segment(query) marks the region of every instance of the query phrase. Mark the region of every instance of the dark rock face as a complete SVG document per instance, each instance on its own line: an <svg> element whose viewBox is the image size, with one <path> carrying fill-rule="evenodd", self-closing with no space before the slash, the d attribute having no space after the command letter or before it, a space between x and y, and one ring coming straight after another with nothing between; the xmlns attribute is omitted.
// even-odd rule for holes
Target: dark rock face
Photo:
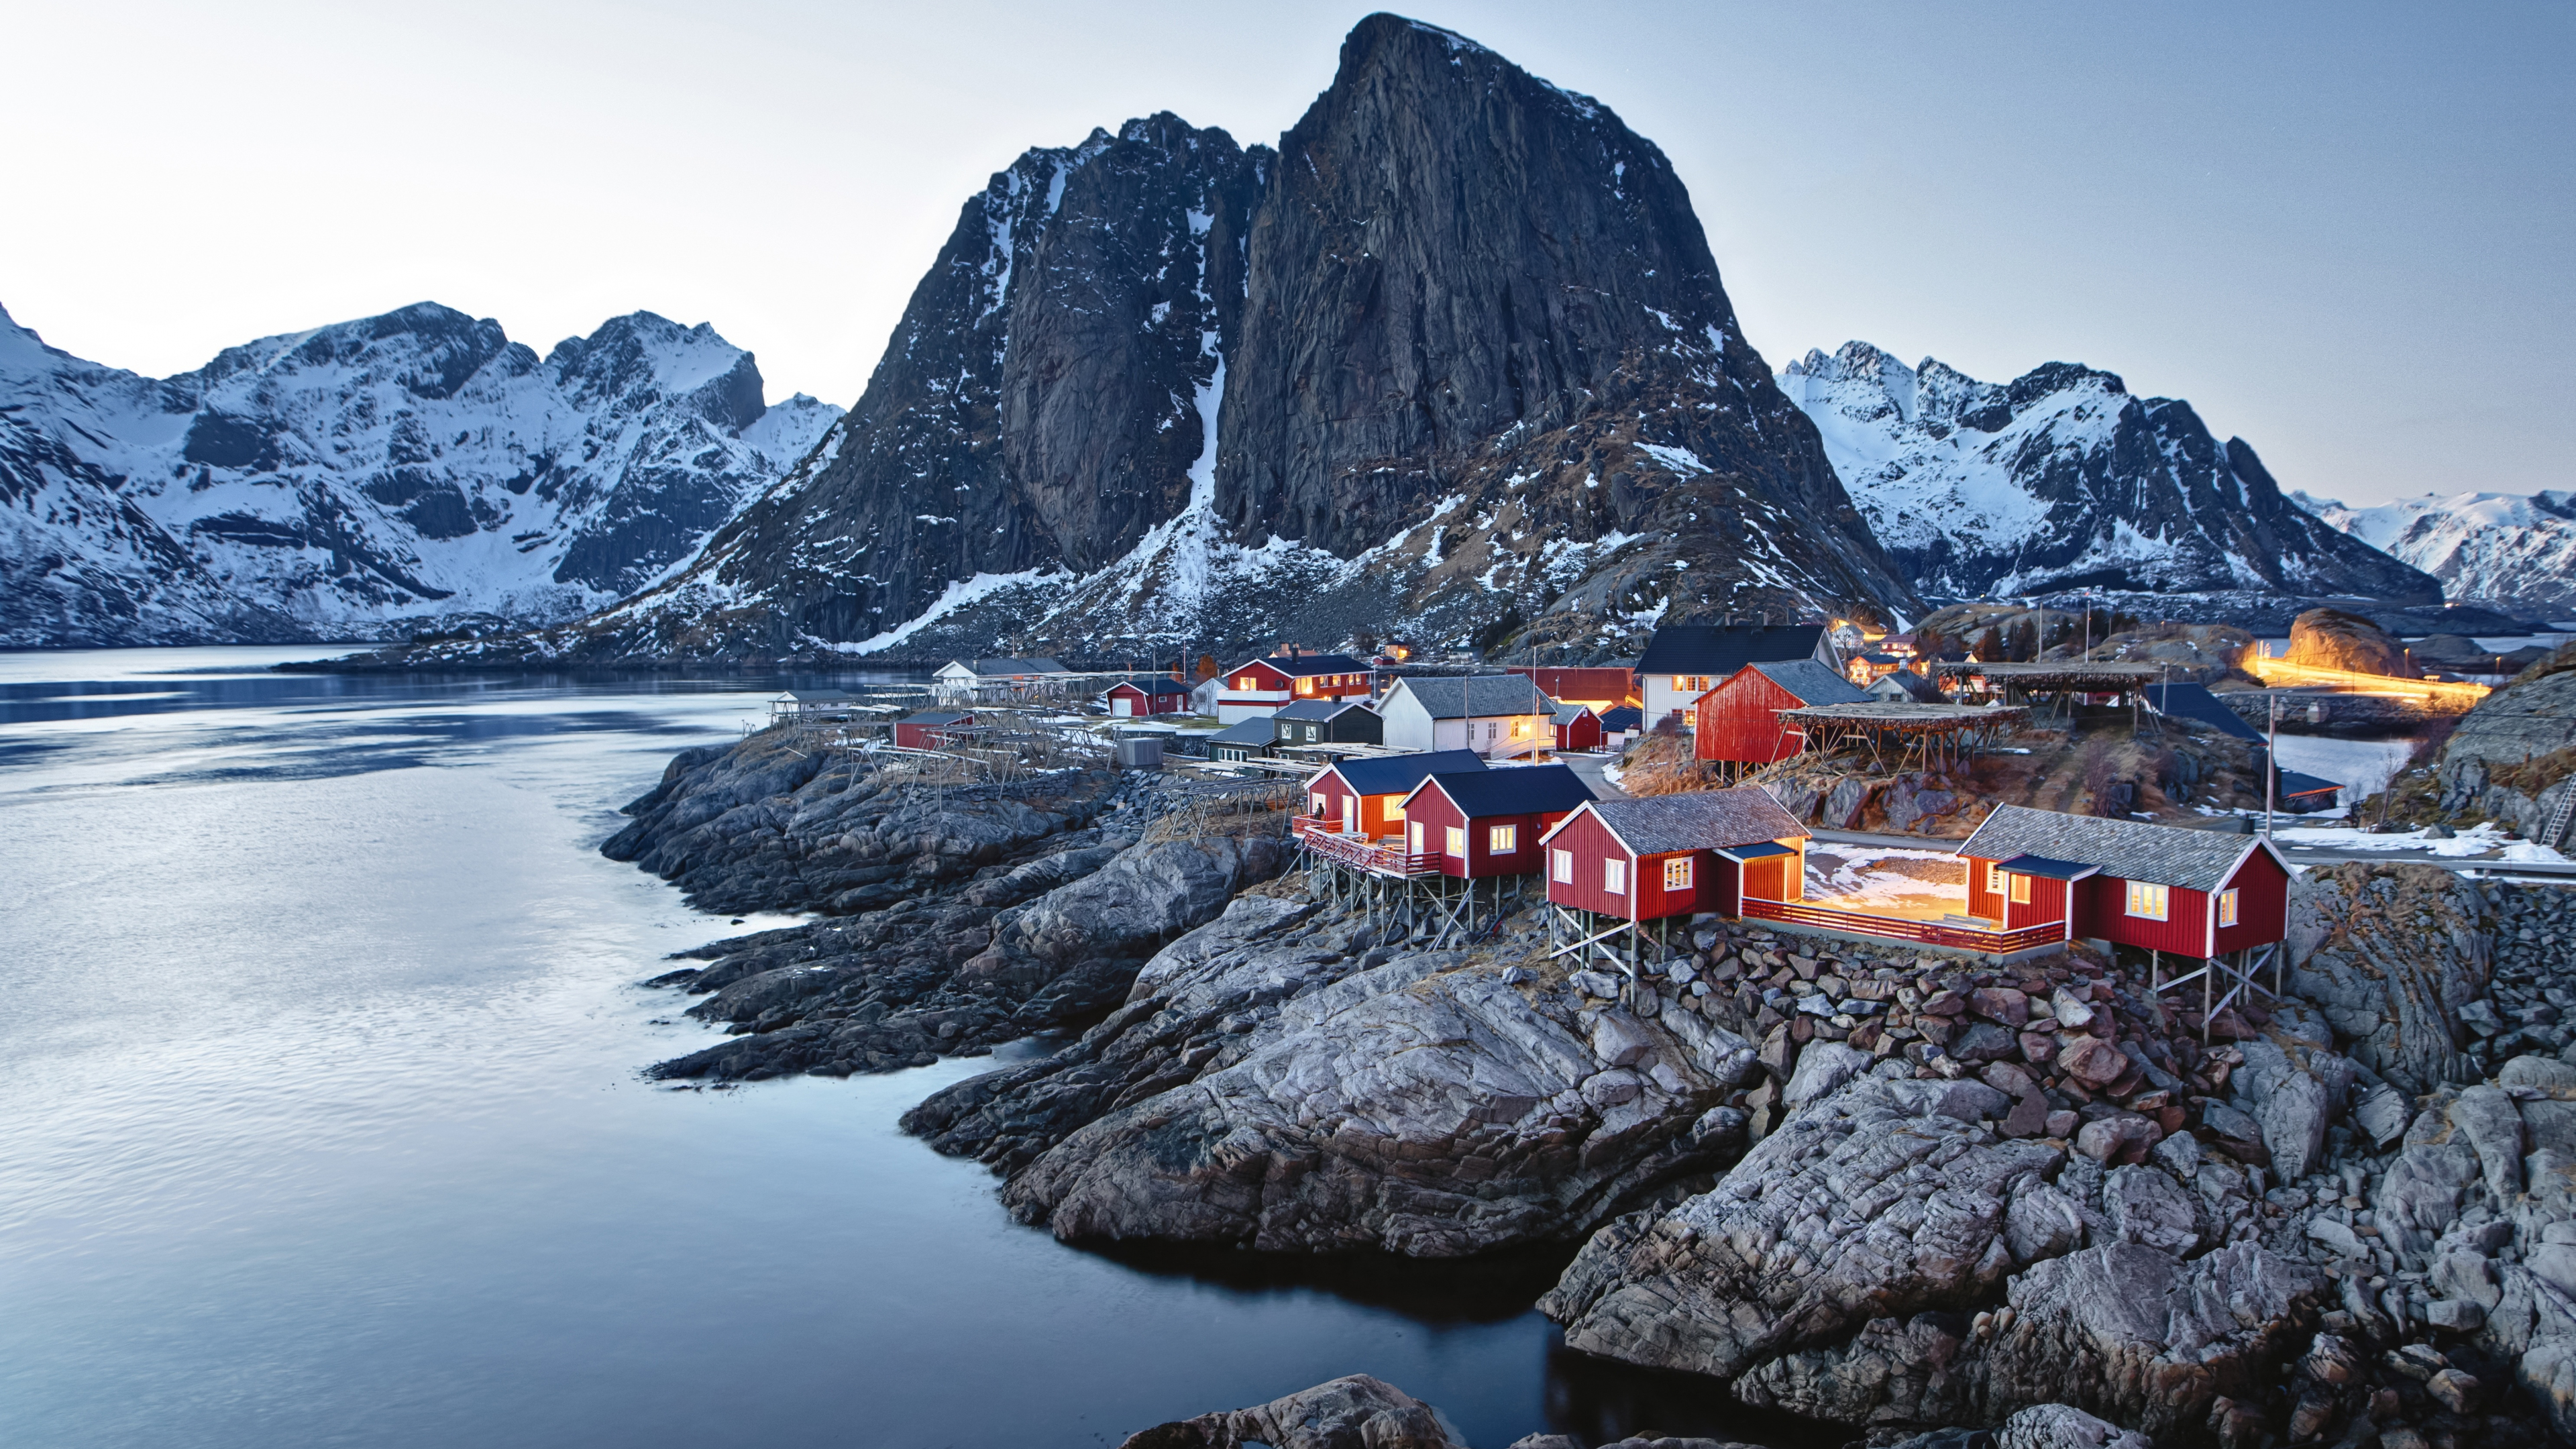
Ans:
<svg viewBox="0 0 2576 1449"><path fill-rule="evenodd" d="M1595 101L1560 91L1457 35L1380 14L1350 33L1336 80L1273 153L1159 114L1069 149L1029 151L968 204L857 407L824 450L713 541L695 571L586 629L535 646L573 654L707 653L865 639L905 624L911 649L1227 640L1396 628L1487 638L1585 639L1632 614L1882 611L1911 602L1833 476L1814 433L1741 336L1689 199L1662 154Z"/></svg>
<svg viewBox="0 0 2576 1449"><path fill-rule="evenodd" d="M2217 439L2185 400L2135 397L2114 373L2051 362L2005 384L1982 383L1928 357L1911 370L1868 343L1854 341L1829 356L1815 350L1783 371L1782 385L1819 424L1843 484L1909 580L1928 594L2038 594L2082 588L2141 593L2222 592L2240 613L2244 595L2347 596L2428 605L2442 601L2439 582L2292 504L2243 438Z"/></svg>

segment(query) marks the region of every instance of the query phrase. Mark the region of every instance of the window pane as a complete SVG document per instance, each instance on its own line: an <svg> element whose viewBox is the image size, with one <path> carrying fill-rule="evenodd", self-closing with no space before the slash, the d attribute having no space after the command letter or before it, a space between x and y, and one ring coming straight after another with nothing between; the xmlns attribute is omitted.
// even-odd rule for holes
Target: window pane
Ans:
<svg viewBox="0 0 2576 1449"><path fill-rule="evenodd" d="M1625 894L1625 862L1616 860L1604 861L1604 888L1609 894Z"/></svg>
<svg viewBox="0 0 2576 1449"><path fill-rule="evenodd" d="M1465 829L1458 827L1450 827L1445 830L1446 849L1448 855L1464 858L1467 853Z"/></svg>
<svg viewBox="0 0 2576 1449"><path fill-rule="evenodd" d="M1570 850L1559 849L1553 852L1554 880L1570 884L1573 880L1574 864L1574 856Z"/></svg>

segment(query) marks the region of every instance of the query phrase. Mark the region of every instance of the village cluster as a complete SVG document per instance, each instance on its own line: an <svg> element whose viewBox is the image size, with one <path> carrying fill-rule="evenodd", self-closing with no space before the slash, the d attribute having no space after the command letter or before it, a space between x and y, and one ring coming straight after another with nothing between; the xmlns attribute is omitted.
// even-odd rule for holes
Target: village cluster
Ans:
<svg viewBox="0 0 2576 1449"><path fill-rule="evenodd" d="M1963 842L1923 841L1960 862L1941 905L1816 893L1806 863L1813 834L1765 788L1743 782L1628 799L1604 767L1642 733L1674 736L1722 782L1810 752L1848 751L1882 771L1944 766L1999 745L2040 711L2117 705L2260 738L2198 683L2169 682L2154 665L2066 661L2014 664L1918 657L1904 637L1855 641L1848 629L1811 625L1666 625L1632 666L1516 666L1469 676L1397 671L1401 660L1284 648L1189 682L1173 675L1082 676L1051 659L956 660L936 673L937 706L887 719L890 749L928 752L990 738L998 719L1031 703L1089 697L1117 732L1122 765L1187 756L1198 770L1271 780L1299 792L1291 836L1330 889L1446 944L1543 899L1556 955L1615 965L1632 979L1652 940L1717 919L1821 937L1902 942L2009 963L2054 953L2079 940L2143 952L2154 976L2233 994L2254 983L2285 933L2289 867L2267 837L1998 804ZM2277 771L2281 806L2332 797L2333 783ZM798 714L841 709L847 696L797 691L778 704Z"/></svg>

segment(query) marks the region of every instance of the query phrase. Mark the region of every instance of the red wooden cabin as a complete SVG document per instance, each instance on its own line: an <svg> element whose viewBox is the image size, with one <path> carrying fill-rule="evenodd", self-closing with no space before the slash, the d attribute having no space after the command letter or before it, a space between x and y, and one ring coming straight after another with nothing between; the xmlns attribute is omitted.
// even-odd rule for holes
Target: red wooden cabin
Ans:
<svg viewBox="0 0 2576 1449"><path fill-rule="evenodd" d="M1600 716L1587 705L1571 702L1559 702L1554 715L1555 748L1560 751L1591 751L1601 748L1605 736Z"/></svg>
<svg viewBox="0 0 2576 1449"><path fill-rule="evenodd" d="M1802 895L1805 828L1765 791L1752 786L1636 799L1598 800L1581 806L1546 834L1548 898L1559 905L1640 921L1704 912L1736 917L1744 895L1794 901Z"/></svg>
<svg viewBox="0 0 2576 1449"><path fill-rule="evenodd" d="M1369 665L1341 654L1295 654L1249 660L1226 672L1216 701L1219 720L1230 725L1254 717L1267 717L1286 704L1303 699L1367 698L1373 691L1373 671Z"/></svg>
<svg viewBox="0 0 2576 1449"><path fill-rule="evenodd" d="M1807 743L1803 729L1780 718L1781 709L1867 702L1869 695L1831 668L1813 659L1749 663L1699 697L1693 706L1697 758L1704 760L1767 764L1802 753Z"/></svg>
<svg viewBox="0 0 2576 1449"><path fill-rule="evenodd" d="M1455 750L1343 760L1319 772L1307 781L1307 820L1326 822L1326 829L1372 838L1403 834L1404 800L1429 774L1482 771L1485 762L1471 751Z"/></svg>
<svg viewBox="0 0 2576 1449"><path fill-rule="evenodd" d="M1529 677L1541 692L1556 700L1592 706L1595 710L1605 710L1636 702L1639 697L1634 670L1622 666L1590 667L1505 666L1507 672Z"/></svg>
<svg viewBox="0 0 2576 1449"><path fill-rule="evenodd" d="M2284 940L2290 867L2269 839L2007 806L2000 807L1956 850L1969 866L1969 914L2017 927L2064 920L2067 935L2205 959Z"/></svg>
<svg viewBox="0 0 2576 1449"><path fill-rule="evenodd" d="M921 711L897 721L894 728L894 743L899 747L917 749L940 749L947 744L949 730L970 728L976 723L972 713L944 711Z"/></svg>
<svg viewBox="0 0 2576 1449"><path fill-rule="evenodd" d="M1566 765L1435 773L1425 778L1401 803L1410 854L1439 853L1441 874L1469 879L1534 873L1540 869L1542 836L1575 809L1595 798L1587 785Z"/></svg>
<svg viewBox="0 0 2576 1449"><path fill-rule="evenodd" d="M1189 688L1178 680L1167 678L1123 681L1107 690L1105 694L1111 716L1141 718L1189 711L1191 702Z"/></svg>

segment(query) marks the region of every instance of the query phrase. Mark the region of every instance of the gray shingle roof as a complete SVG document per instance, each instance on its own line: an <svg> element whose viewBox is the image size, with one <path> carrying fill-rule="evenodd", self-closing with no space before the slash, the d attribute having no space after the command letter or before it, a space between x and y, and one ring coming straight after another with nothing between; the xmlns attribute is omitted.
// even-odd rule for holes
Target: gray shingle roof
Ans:
<svg viewBox="0 0 2576 1449"><path fill-rule="evenodd" d="M973 660L968 667L979 676L1008 676L1068 673L1065 666L1053 658L1039 657L1035 658L999 658Z"/></svg>
<svg viewBox="0 0 2576 1449"><path fill-rule="evenodd" d="M1444 678L1408 677L1400 683L1436 719L1471 718L1552 713L1552 706L1528 677L1513 675L1488 675Z"/></svg>
<svg viewBox="0 0 2576 1449"><path fill-rule="evenodd" d="M1630 850L1640 855L1731 847L1809 834L1804 826L1770 795L1756 786L1648 797L1595 801L1590 808Z"/></svg>
<svg viewBox="0 0 2576 1449"><path fill-rule="evenodd" d="M1948 702L1934 679L1909 669L1899 669L1883 676L1871 684L1865 692L1871 698L1939 704Z"/></svg>
<svg viewBox="0 0 2576 1449"><path fill-rule="evenodd" d="M1809 706L1865 702L1870 696L1836 671L1813 659L1798 659L1785 661L1755 662L1750 667Z"/></svg>
<svg viewBox="0 0 2576 1449"><path fill-rule="evenodd" d="M2127 820L2075 815L2002 804L1953 853L1992 860L2031 855L2100 866L2108 876L2201 891L2216 890L2245 853L2259 845L2248 837Z"/></svg>
<svg viewBox="0 0 2576 1449"><path fill-rule="evenodd" d="M1570 725L1579 721L1589 710L1589 706L1577 703L1559 702L1555 709L1553 722L1558 725Z"/></svg>
<svg viewBox="0 0 2576 1449"><path fill-rule="evenodd" d="M923 711L904 717L898 723L912 725L936 726L953 724L971 719L971 715L962 712L944 711Z"/></svg>
<svg viewBox="0 0 2576 1449"><path fill-rule="evenodd" d="M1245 720L1219 731L1208 737L1211 743L1241 744L1266 746L1274 742L1272 720L1265 716Z"/></svg>

